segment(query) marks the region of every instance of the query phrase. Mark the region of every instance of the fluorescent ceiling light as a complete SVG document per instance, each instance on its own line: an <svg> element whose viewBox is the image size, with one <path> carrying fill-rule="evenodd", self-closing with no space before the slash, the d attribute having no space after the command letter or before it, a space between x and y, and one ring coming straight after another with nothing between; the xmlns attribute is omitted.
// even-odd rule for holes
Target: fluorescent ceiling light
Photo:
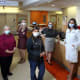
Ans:
<svg viewBox="0 0 80 80"><path fill-rule="evenodd" d="M55 7L55 5L53 4L50 6Z"/></svg>
<svg viewBox="0 0 80 80"><path fill-rule="evenodd" d="M0 7L0 13L20 13L21 12L18 7L4 7L6 8Z"/></svg>
<svg viewBox="0 0 80 80"><path fill-rule="evenodd" d="M63 12L61 11L56 11L56 14L63 14Z"/></svg>

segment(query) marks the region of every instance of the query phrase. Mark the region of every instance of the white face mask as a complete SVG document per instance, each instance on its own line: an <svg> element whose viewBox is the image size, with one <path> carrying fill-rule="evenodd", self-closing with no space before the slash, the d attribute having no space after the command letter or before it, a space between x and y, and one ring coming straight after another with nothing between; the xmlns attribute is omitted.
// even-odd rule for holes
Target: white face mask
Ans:
<svg viewBox="0 0 80 80"><path fill-rule="evenodd" d="M34 22L31 24L35 25L38 23Z"/></svg>
<svg viewBox="0 0 80 80"><path fill-rule="evenodd" d="M24 26L27 24L23 22L23 23L20 24Z"/></svg>
<svg viewBox="0 0 80 80"><path fill-rule="evenodd" d="M8 35L10 32L10 30L6 30L6 31L3 32Z"/></svg>
<svg viewBox="0 0 80 80"><path fill-rule="evenodd" d="M52 24L48 24L48 26L51 30L53 26L52 25Z"/></svg>
<svg viewBox="0 0 80 80"><path fill-rule="evenodd" d="M33 32L33 36L36 37L37 37L41 34L38 32Z"/></svg>
<svg viewBox="0 0 80 80"><path fill-rule="evenodd" d="M75 25L70 23L69 26L71 28L75 27L73 26Z"/></svg>

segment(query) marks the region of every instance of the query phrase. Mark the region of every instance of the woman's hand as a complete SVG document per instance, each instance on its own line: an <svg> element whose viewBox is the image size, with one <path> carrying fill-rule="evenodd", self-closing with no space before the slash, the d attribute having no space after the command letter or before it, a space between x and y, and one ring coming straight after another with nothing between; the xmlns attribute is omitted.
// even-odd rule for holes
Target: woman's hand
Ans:
<svg viewBox="0 0 80 80"><path fill-rule="evenodd" d="M10 51L9 50L5 50L6 53L10 53Z"/></svg>
<svg viewBox="0 0 80 80"><path fill-rule="evenodd" d="M25 35L25 32L23 32L23 35Z"/></svg>
<svg viewBox="0 0 80 80"><path fill-rule="evenodd" d="M45 52L42 52L40 55L40 57L43 57L45 54Z"/></svg>
<svg viewBox="0 0 80 80"><path fill-rule="evenodd" d="M59 35L55 38L57 38L57 43L60 44L60 36Z"/></svg>
<svg viewBox="0 0 80 80"><path fill-rule="evenodd" d="M15 52L16 48L16 46L14 49L10 51L10 50L7 49L5 52L10 54Z"/></svg>
<svg viewBox="0 0 80 80"><path fill-rule="evenodd" d="M66 44L66 42L63 43Z"/></svg>
<svg viewBox="0 0 80 80"><path fill-rule="evenodd" d="M45 38L46 35L45 34L41 34L41 37L44 38Z"/></svg>
<svg viewBox="0 0 80 80"><path fill-rule="evenodd" d="M16 49L16 48L15 46L14 49L14 53Z"/></svg>
<svg viewBox="0 0 80 80"><path fill-rule="evenodd" d="M72 45L72 47L75 47L75 45Z"/></svg>
<svg viewBox="0 0 80 80"><path fill-rule="evenodd" d="M58 39L57 43L60 44L60 39Z"/></svg>
<svg viewBox="0 0 80 80"><path fill-rule="evenodd" d="M60 39L60 36L58 34L56 38L59 39Z"/></svg>
<svg viewBox="0 0 80 80"><path fill-rule="evenodd" d="M8 50L5 51L5 52L10 54L13 53L13 49L12 51Z"/></svg>

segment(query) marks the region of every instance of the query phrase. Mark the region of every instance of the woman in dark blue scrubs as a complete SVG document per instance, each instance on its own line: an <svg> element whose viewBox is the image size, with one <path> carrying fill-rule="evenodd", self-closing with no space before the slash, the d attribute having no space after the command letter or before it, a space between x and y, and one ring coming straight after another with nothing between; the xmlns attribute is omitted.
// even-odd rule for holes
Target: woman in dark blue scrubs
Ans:
<svg viewBox="0 0 80 80"><path fill-rule="evenodd" d="M45 55L44 50L43 42L40 36L39 29L38 27L34 27L33 31L32 32L32 36L28 39L27 44L28 55L30 66L31 76L31 80L43 80L43 78L45 71L45 67L43 57ZM38 79L35 74L35 73L37 66L39 70Z"/></svg>

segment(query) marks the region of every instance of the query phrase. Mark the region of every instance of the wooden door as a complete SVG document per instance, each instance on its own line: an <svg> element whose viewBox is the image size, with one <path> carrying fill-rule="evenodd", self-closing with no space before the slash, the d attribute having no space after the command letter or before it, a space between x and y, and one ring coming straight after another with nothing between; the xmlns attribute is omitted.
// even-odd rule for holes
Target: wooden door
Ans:
<svg viewBox="0 0 80 80"><path fill-rule="evenodd" d="M55 30L57 27L57 16L55 15L52 15L50 16L50 20L53 24Z"/></svg>
<svg viewBox="0 0 80 80"><path fill-rule="evenodd" d="M3 29L3 28L6 24L6 14L0 14L0 35L2 33Z"/></svg>

